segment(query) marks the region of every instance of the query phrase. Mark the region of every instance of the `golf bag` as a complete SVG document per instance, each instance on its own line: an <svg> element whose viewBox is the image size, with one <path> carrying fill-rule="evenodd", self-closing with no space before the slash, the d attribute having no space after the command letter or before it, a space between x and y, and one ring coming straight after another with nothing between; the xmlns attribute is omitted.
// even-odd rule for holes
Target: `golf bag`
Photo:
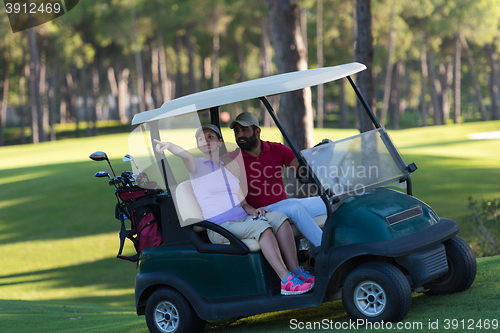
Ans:
<svg viewBox="0 0 500 333"><path fill-rule="evenodd" d="M115 211L115 217L121 221L120 240L120 246L117 258L137 262L143 249L149 246L159 246L163 241L161 231L161 223L159 223L157 218L159 210L156 200L156 194L162 193L162 190L146 189L137 187L120 189L115 192L118 199ZM137 253L129 257L122 255L123 246L126 238L130 239L133 243ZM124 223L127 218L131 223L131 229L127 230Z"/></svg>

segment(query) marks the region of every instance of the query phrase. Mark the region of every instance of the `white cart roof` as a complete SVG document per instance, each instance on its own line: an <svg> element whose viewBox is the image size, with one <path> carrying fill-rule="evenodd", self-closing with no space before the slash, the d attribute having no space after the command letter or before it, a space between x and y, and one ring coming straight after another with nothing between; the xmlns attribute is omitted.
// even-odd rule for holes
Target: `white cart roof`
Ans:
<svg viewBox="0 0 500 333"><path fill-rule="evenodd" d="M136 125L147 122L207 109L214 107L251 99L283 93L321 84L332 81L351 75L366 69L365 65L355 62L338 66L306 70L276 75L248 81L204 91L181 97L164 103L160 108L140 113L135 115L132 121L132 125Z"/></svg>

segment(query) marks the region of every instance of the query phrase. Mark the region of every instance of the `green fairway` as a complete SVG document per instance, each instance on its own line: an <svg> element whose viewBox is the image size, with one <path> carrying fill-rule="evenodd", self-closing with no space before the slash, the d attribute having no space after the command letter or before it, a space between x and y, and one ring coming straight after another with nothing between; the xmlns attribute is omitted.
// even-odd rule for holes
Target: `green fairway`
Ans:
<svg viewBox="0 0 500 333"><path fill-rule="evenodd" d="M89 138L71 139L34 145L0 147L0 248L2 268L0 275L0 332L147 332L143 317L135 317L133 289L136 270L135 264L113 258L118 250L119 221L114 219L115 191L105 180L93 177L96 171L110 171L106 162L92 162L88 157L93 151L102 150L107 153L116 172L130 169L130 164L122 162L121 158L128 152L128 134L115 134ZM441 216L457 220L461 229L460 235L468 241L474 241L476 237L470 225L467 197L471 195L476 199L500 197L500 140L469 140L468 135L472 133L499 130L500 121L402 130L389 132L407 163L415 162L419 168L412 177L414 195L428 204ZM500 270L498 258L485 258L480 263L482 276L467 293L433 298L417 296L406 321L438 318L446 319L446 314L453 313L456 319L468 319L469 308L479 318L490 318L491 297L495 297L494 310L498 313L498 290L491 288L490 281L498 276L489 272L490 267ZM269 327L271 332L281 332L280 327L290 330L279 314L268 314L243 320L220 332L250 332ZM342 321L348 320L339 301L322 305L320 312L303 310L286 314L308 320L319 318L337 318ZM327 137L334 140L357 134L355 130L322 129L315 132L316 142ZM263 130L263 140L282 141L276 128ZM226 128L223 133L227 141L234 142L233 134ZM464 303L462 312L455 313L456 304ZM131 254L131 247L128 243L124 254Z"/></svg>

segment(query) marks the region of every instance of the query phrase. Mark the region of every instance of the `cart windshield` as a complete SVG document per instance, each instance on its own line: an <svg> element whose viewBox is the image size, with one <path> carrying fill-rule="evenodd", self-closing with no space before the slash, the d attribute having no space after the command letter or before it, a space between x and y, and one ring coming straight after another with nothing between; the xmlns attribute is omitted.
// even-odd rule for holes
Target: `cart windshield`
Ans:
<svg viewBox="0 0 500 333"><path fill-rule="evenodd" d="M343 196L360 195L373 188L387 185L404 187L405 183L399 183L408 176L405 162L390 140L384 128L380 128L348 138L319 145L313 148L303 150L301 153L323 187L325 191L333 193L333 198Z"/></svg>
<svg viewBox="0 0 500 333"><path fill-rule="evenodd" d="M218 128L210 124L210 111L193 111L170 117L144 123L137 127L129 137L129 150L137 165L132 162L132 167L135 174L145 173L151 182L139 184L140 187L157 186L168 190L175 200L178 216L184 220L191 218L201 220L212 217L206 214L222 214L240 204L247 194L246 175L242 157L236 144L224 141L224 136L220 142L217 136L222 134ZM220 208L202 212L204 216L200 215L200 206L198 202L200 195L209 202L216 206L220 204ZM187 154L195 158L195 172L190 174L184 161ZM170 147L162 152L156 152L156 143L153 139L169 143ZM225 132L228 139L234 141L230 132ZM216 129L218 133L206 128L208 124ZM224 156L227 152L234 152L230 157ZM213 135L208 138L207 133Z"/></svg>

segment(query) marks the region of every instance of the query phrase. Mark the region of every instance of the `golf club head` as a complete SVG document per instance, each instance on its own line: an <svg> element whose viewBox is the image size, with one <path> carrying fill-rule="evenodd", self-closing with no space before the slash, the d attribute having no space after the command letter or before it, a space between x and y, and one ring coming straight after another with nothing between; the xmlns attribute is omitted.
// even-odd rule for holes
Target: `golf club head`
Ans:
<svg viewBox="0 0 500 333"><path fill-rule="evenodd" d="M138 172L140 173L141 171L137 163L133 157L129 154L126 154L123 158L123 162L133 162Z"/></svg>
<svg viewBox="0 0 500 333"><path fill-rule="evenodd" d="M99 151L93 153L88 157L91 159L95 161L101 161L105 160L109 162L109 160L105 152Z"/></svg>
<svg viewBox="0 0 500 333"><path fill-rule="evenodd" d="M101 178L106 177L110 178L109 174L107 172L103 171L100 171L96 173L95 176L96 177Z"/></svg>
<svg viewBox="0 0 500 333"><path fill-rule="evenodd" d="M116 176L114 177L109 179L109 185L111 185L117 187L122 187L124 184L123 178L120 176Z"/></svg>

